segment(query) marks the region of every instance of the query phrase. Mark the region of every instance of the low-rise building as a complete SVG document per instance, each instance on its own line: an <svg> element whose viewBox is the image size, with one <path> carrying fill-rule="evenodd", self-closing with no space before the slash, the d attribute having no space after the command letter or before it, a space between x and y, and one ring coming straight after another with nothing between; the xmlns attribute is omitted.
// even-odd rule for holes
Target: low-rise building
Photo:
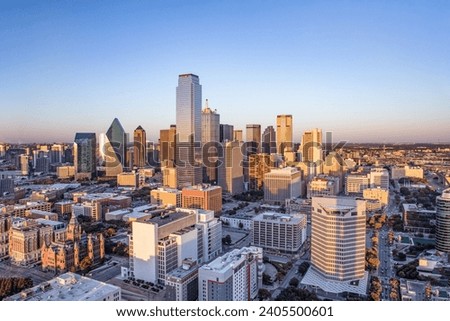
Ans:
<svg viewBox="0 0 450 321"><path fill-rule="evenodd" d="M436 225L436 210L427 210L423 208L419 208L416 204L403 204L403 209L402 214L404 229L409 232L431 233Z"/></svg>
<svg viewBox="0 0 450 321"><path fill-rule="evenodd" d="M287 167L282 169L273 169L268 173L264 174L264 201L270 204L278 205L285 204L286 200L296 198L301 195L301 172L296 168L291 167Z"/></svg>
<svg viewBox="0 0 450 321"><path fill-rule="evenodd" d="M185 208L201 209L206 210L212 210L216 214L221 213L222 209L222 188L219 186L213 186L206 184L197 185L183 188L182 193L182 207Z"/></svg>
<svg viewBox="0 0 450 321"><path fill-rule="evenodd" d="M340 186L339 177L328 176L324 175L320 175L315 177L308 183L307 188L307 198L318 196L337 196L340 192Z"/></svg>
<svg viewBox="0 0 450 321"><path fill-rule="evenodd" d="M182 207L182 193L180 190L171 188L163 187L161 188L155 189L150 192L151 199L151 203L153 204L160 205L171 205L177 207Z"/></svg>
<svg viewBox="0 0 450 321"><path fill-rule="evenodd" d="M389 191L388 189L376 188L368 188L363 190L363 198L371 200L378 200L382 206L386 206L389 202Z"/></svg>
<svg viewBox="0 0 450 321"><path fill-rule="evenodd" d="M32 288L24 290L16 295L11 296L6 299L8 301L121 301L121 288L116 286L85 277L74 273L68 272L48 281L42 283Z"/></svg>

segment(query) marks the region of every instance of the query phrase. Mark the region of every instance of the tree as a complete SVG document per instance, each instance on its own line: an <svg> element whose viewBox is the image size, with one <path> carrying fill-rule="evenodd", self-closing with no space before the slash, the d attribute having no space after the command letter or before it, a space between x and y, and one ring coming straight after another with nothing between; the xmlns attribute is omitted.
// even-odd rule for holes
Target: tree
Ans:
<svg viewBox="0 0 450 321"><path fill-rule="evenodd" d="M259 289L258 293L258 297L261 301L270 299L271 297L271 292L266 289Z"/></svg>
<svg viewBox="0 0 450 321"><path fill-rule="evenodd" d="M82 261L80 263L80 269L84 271L91 267L92 263L93 263L90 257L89 256L85 256L87 257L84 257Z"/></svg>
<svg viewBox="0 0 450 321"><path fill-rule="evenodd" d="M227 235L223 238L222 239L222 243L226 245L230 245L232 242L231 236L229 234Z"/></svg>
<svg viewBox="0 0 450 321"><path fill-rule="evenodd" d="M279 295L275 298L275 301L320 301L315 293L313 293L305 289L290 287L287 288L282 290Z"/></svg>
<svg viewBox="0 0 450 321"><path fill-rule="evenodd" d="M289 286L291 286L297 288L300 282L299 281L296 277L293 277L289 282Z"/></svg>
<svg viewBox="0 0 450 321"><path fill-rule="evenodd" d="M273 281L271 279L270 275L269 275L265 273L263 273L263 279L262 281L264 285L272 285L273 283Z"/></svg>
<svg viewBox="0 0 450 321"><path fill-rule="evenodd" d="M238 225L241 230L244 226L242 222L239 222L239 225Z"/></svg>

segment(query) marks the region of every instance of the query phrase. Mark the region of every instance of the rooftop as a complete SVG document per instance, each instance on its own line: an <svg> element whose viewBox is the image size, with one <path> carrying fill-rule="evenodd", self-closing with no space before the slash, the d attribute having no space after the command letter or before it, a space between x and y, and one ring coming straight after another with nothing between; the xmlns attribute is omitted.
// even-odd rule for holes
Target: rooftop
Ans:
<svg viewBox="0 0 450 321"><path fill-rule="evenodd" d="M450 200L450 188L445 189L442 193L441 198L443 199Z"/></svg>
<svg viewBox="0 0 450 321"><path fill-rule="evenodd" d="M174 211L168 211L167 215L157 216L152 218L146 221L148 223L158 224L160 227L167 224L178 220L193 214L189 212L184 212L178 211L180 212Z"/></svg>
<svg viewBox="0 0 450 321"><path fill-rule="evenodd" d="M96 301L103 300L103 298L118 291L120 292L120 288L112 285L97 281L74 273L68 272L46 282L44 282L32 288L23 291L6 299L12 301Z"/></svg>

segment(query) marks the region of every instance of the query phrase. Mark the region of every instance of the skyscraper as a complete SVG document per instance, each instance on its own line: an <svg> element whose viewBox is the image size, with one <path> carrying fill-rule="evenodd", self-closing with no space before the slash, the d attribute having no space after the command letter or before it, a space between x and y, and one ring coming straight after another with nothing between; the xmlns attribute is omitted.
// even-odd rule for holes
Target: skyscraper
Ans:
<svg viewBox="0 0 450 321"><path fill-rule="evenodd" d="M220 132L219 139L220 137L220 142L231 141L233 140L234 136L234 127L233 125L225 124L220 124Z"/></svg>
<svg viewBox="0 0 450 321"><path fill-rule="evenodd" d="M292 115L277 115L277 130L276 145L278 154L284 154L285 148L293 148L293 134L292 119Z"/></svg>
<svg viewBox="0 0 450 321"><path fill-rule="evenodd" d="M240 194L243 190L244 182L242 165L243 157L240 146L239 141L225 142L223 149L223 155L220 159L220 165L218 168L218 183L222 188L223 192L229 193L232 195Z"/></svg>
<svg viewBox="0 0 450 321"><path fill-rule="evenodd" d="M201 134L202 138L202 158L203 166L205 170L203 177L204 182L208 183L217 181L217 161L219 144L220 134L220 115L216 111L209 108L208 104L208 100L206 100L206 106L202 113L202 130Z"/></svg>
<svg viewBox="0 0 450 321"><path fill-rule="evenodd" d="M76 179L91 179L97 177L96 164L96 137L95 133L76 133L74 143L74 162L76 177Z"/></svg>
<svg viewBox="0 0 450 321"><path fill-rule="evenodd" d="M121 173L126 165L126 160L127 144L125 131L117 118L116 117L113 121L106 134L106 140L104 146L100 146L103 150L106 157L105 158L106 176L114 177Z"/></svg>
<svg viewBox="0 0 450 321"><path fill-rule="evenodd" d="M436 250L443 252L450 253L450 188L443 190L441 197L439 195L436 199L437 210L436 217Z"/></svg>
<svg viewBox="0 0 450 321"><path fill-rule="evenodd" d="M312 268L321 275L327 279L337 281L349 281L364 278L365 264L366 215L366 204L364 200L345 197L313 197L312 202L311 231L311 258Z"/></svg>
<svg viewBox="0 0 450 321"><path fill-rule="evenodd" d="M304 174L309 177L322 173L322 162L323 158L322 143L322 133L321 129L316 128L309 131L305 131L302 137L301 150L302 157L302 161L307 165L309 172Z"/></svg>
<svg viewBox="0 0 450 321"><path fill-rule="evenodd" d="M269 155L273 153L277 153L277 143L276 134L274 129L273 126L268 126L264 131L262 135L262 153L268 154Z"/></svg>
<svg viewBox="0 0 450 321"><path fill-rule="evenodd" d="M140 126L139 126L135 129L134 134L134 166L139 167L144 167L147 163L147 158L146 137L146 131Z"/></svg>
<svg viewBox="0 0 450 321"><path fill-rule="evenodd" d="M173 167L175 161L176 139L176 125L170 125L170 129L166 129L160 130L160 167Z"/></svg>
<svg viewBox="0 0 450 321"><path fill-rule="evenodd" d="M260 147L261 141L261 125L257 124L247 124L246 127L246 141L247 143L251 142L255 142L257 151L255 152L258 152Z"/></svg>
<svg viewBox="0 0 450 321"><path fill-rule="evenodd" d="M176 91L176 124L177 132L175 161L176 162L178 186L196 185L202 182L202 170L199 164L201 160L201 98L202 91L198 76L191 74L183 74L179 75L178 84Z"/></svg>

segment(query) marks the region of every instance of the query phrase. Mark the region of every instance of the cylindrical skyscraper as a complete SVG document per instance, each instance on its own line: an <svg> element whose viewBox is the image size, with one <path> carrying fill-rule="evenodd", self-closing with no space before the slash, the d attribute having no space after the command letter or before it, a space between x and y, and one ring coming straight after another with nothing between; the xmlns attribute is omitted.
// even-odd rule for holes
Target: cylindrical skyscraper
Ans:
<svg viewBox="0 0 450 321"><path fill-rule="evenodd" d="M443 252L450 253L450 188L444 190L441 196L438 196L436 199L437 210L436 217L436 250Z"/></svg>

